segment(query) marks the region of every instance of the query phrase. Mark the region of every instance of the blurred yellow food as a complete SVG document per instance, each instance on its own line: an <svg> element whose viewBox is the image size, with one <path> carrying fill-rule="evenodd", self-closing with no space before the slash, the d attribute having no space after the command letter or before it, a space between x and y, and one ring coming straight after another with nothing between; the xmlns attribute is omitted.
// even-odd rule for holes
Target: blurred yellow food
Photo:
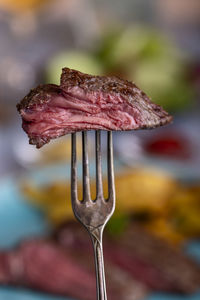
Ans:
<svg viewBox="0 0 200 300"><path fill-rule="evenodd" d="M196 185L198 186L188 187L182 187L182 189L176 191L176 192L171 199L169 203L170 216L169 214L169 216L174 224L174 225L179 232L188 236L195 237L199 237L200 235L200 185Z"/></svg>
<svg viewBox="0 0 200 300"><path fill-rule="evenodd" d="M165 207L167 202L171 196L177 188L177 183L167 175L154 170L144 169L139 169L137 170L133 170L121 175L116 178L117 211L118 210L122 212L131 212L138 213L145 212L151 214L166 214Z"/></svg>
<svg viewBox="0 0 200 300"><path fill-rule="evenodd" d="M176 187L176 183L171 179L168 176L148 170L133 170L126 173L116 176L116 193L117 197L116 214L124 213L129 214L141 213L156 214L160 213L165 214L165 206L168 199ZM70 187L69 183L63 182L56 182L47 186L37 187L32 184L34 183L23 183L23 190L27 198L36 204L42 207L47 213L51 221L58 223L65 221L65 218L70 218L69 209L71 212L70 195ZM91 181L91 190L92 198L95 199L95 183ZM81 200L81 183L78 187L79 193L79 197ZM104 179L104 191L108 190ZM106 198L106 191L105 195Z"/></svg>
<svg viewBox="0 0 200 300"><path fill-rule="evenodd" d="M174 244L178 244L181 243L185 239L183 235L175 230L174 226L164 218L154 218L156 219L147 220L149 221L145 222L144 226L147 230L148 231L157 236L168 241L169 242Z"/></svg>
<svg viewBox="0 0 200 300"><path fill-rule="evenodd" d="M30 182L25 182L23 185L23 191L28 200L39 207L46 213L51 222L57 224L61 223L67 219L71 219L73 217L73 213L71 208L70 197L70 192L69 187L63 182L54 182L53 184L47 185L40 187L35 186Z"/></svg>
<svg viewBox="0 0 200 300"><path fill-rule="evenodd" d="M31 9L36 8L40 5L48 1L46 0L12 0L0 0L0 7L1 7L7 10L18 12L24 11L28 9L30 10Z"/></svg>
<svg viewBox="0 0 200 300"><path fill-rule="evenodd" d="M72 136L68 135L58 139L52 140L48 147L42 147L39 151L39 155L37 161L35 161L35 164L39 166L63 162L70 162L71 160L71 137ZM81 134L77 134L77 159L81 158L82 152L82 141ZM88 139L88 145L89 149L88 149L90 157L93 157L91 139Z"/></svg>
<svg viewBox="0 0 200 300"><path fill-rule="evenodd" d="M38 162L41 166L41 164L54 163L60 161L70 161L71 159L71 141L70 136L66 136L63 138L57 139L52 141L49 145L50 146L41 148L40 152L41 156L39 162ZM81 157L81 136L78 135L77 138L77 158Z"/></svg>
<svg viewBox="0 0 200 300"><path fill-rule="evenodd" d="M70 193L70 185L65 182L56 181L58 182L38 187L30 182L24 182L22 186L23 192L28 200L34 204L42 209L47 215L50 221L56 225L61 224L67 220L74 218L71 206ZM95 185L91 183L91 194L94 199L95 196ZM78 193L80 200L82 197L82 193L81 184L79 184L78 189Z"/></svg>
<svg viewBox="0 0 200 300"><path fill-rule="evenodd" d="M200 236L200 186L192 187L184 187L168 176L159 172L147 169L135 169L116 175L116 196L117 194L115 216L131 217L152 233L174 244L178 244L188 237ZM27 199L42 209L50 220L50 222L56 226L61 224L74 217L71 207L70 194L70 184L66 182L62 182L58 181L47 185L40 186L36 186L31 182L23 182L23 191ZM95 197L96 189L94 180L91 183L91 193L93 200ZM78 183L78 191L79 199L82 198L82 190L81 183ZM106 198L107 190L106 181L104 178L104 189Z"/></svg>

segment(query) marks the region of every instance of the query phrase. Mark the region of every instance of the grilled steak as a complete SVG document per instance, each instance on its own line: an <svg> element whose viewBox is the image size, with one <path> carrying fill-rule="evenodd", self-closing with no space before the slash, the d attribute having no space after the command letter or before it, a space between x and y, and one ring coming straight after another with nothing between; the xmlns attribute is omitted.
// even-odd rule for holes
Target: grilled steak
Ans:
<svg viewBox="0 0 200 300"><path fill-rule="evenodd" d="M134 83L114 77L98 76L91 76L68 68L64 68L61 77L61 82L60 86L50 84L46 85L41 85L31 91L17 106L23 121L23 128L29 136L30 143L35 145L39 148L52 139L70 133L78 131L94 129L111 130L127 130L152 128L167 124L172 120L172 117L159 106L151 102L147 95L138 88Z"/></svg>
<svg viewBox="0 0 200 300"><path fill-rule="evenodd" d="M66 249L61 248L59 245L50 241L39 239L26 241L16 249L0 253L0 285L5 284L21 286L59 295L63 295L73 297L73 299L87 300L91 300L95 299L96 292L95 285L95 279L94 270L88 269L88 265L92 265L91 259L85 251L83 255L74 248L73 251L73 255ZM141 300L146 298L147 290L144 285L136 281L126 272L110 264L109 263L108 272L109 285L108 288L108 297L112 300ZM86 267L85 260L88 262Z"/></svg>

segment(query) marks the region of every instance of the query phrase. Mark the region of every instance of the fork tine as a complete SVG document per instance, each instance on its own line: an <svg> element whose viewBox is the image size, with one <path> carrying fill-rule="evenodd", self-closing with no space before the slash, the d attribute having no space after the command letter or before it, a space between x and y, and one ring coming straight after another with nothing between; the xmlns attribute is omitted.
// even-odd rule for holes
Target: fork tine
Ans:
<svg viewBox="0 0 200 300"><path fill-rule="evenodd" d="M103 199L103 193L102 176L101 159L101 131L99 130L98 129L95 133L96 152L96 201L99 198Z"/></svg>
<svg viewBox="0 0 200 300"><path fill-rule="evenodd" d="M115 201L115 192L114 175L113 156L113 148L112 135L112 131L108 131L107 140L107 159L108 177L108 201Z"/></svg>
<svg viewBox="0 0 200 300"><path fill-rule="evenodd" d="M84 131L82 133L82 155L83 173L83 201L91 201L90 191L89 174L89 168L88 151L88 146L87 133L88 132Z"/></svg>
<svg viewBox="0 0 200 300"><path fill-rule="evenodd" d="M71 182L72 208L75 216L88 231L92 239L95 257L97 292L97 299L105 300L107 299L106 290L104 266L102 240L103 231L106 224L114 212L115 206L115 193L114 180L113 157L112 132L108 132L107 139L107 157L108 179L108 193L109 195L107 200L104 199L103 194L102 176L101 159L101 130L95 132L96 150L96 199L100 201L92 201L90 195L89 172L88 147L87 138L87 132L82 131L82 152L83 160L82 158L83 170L83 201L79 201L77 198L77 178L76 155L76 134L72 134L72 161Z"/></svg>
<svg viewBox="0 0 200 300"><path fill-rule="evenodd" d="M78 197L77 186L77 168L76 151L76 133L72 133L71 136L71 195L72 205L73 207L75 203L79 203Z"/></svg>

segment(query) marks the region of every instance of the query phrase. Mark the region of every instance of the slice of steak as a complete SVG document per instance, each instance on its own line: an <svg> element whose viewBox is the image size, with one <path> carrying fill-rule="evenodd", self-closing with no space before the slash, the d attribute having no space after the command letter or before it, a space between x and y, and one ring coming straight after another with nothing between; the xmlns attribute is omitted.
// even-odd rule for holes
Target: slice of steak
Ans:
<svg viewBox="0 0 200 300"><path fill-rule="evenodd" d="M20 247L15 250L8 251L3 253L4 257L0 254L0 273L4 274L4 276L0 276L0 284L6 284L27 287L34 289L43 291L54 294L67 296L82 300L94 300L96 292L95 285L95 277L84 268L77 263L73 258L63 251L60 247L49 241L41 240L33 240L27 241L20 245ZM3 268L1 260L6 267Z"/></svg>
<svg viewBox="0 0 200 300"><path fill-rule="evenodd" d="M63 249L57 244L50 241L39 239L27 241L20 245L20 247L14 250L0 253L0 285L14 285L26 287L54 294L67 296L82 300L95 300L96 290L95 284L96 282L94 271L87 267L92 265L90 256L85 252L83 257L80 249L73 249L73 251L68 251L68 249ZM124 271L114 266L109 265L108 272L109 285L107 290L108 292L108 298L112 300L143 300L147 294L147 289L141 284L131 278L131 276Z"/></svg>
<svg viewBox="0 0 200 300"><path fill-rule="evenodd" d="M104 253L107 264L106 265L106 269L109 264L113 265L129 274L135 282L139 282L146 286L150 289L156 291L172 292L185 294L189 294L198 291L200 286L200 268L193 260L189 258L179 249L168 244L166 241L154 236L139 226L134 223L129 225L122 235L116 237L104 236ZM88 235L85 229L76 224L71 222L64 225L56 232L55 237L58 242L62 247L72 251L74 253L80 251L83 257L85 257L91 253L92 256L92 245L88 245ZM86 257L85 259L87 265L88 265Z"/></svg>
<svg viewBox="0 0 200 300"><path fill-rule="evenodd" d="M16 106L22 117L23 123L23 128L29 136L30 144L35 144L38 148L53 139L66 134L78 131L95 129L110 130L130 130L152 128L171 123L172 117L159 106L151 102L147 95L138 88L134 83L114 77L100 76L93 76L76 71L68 68L64 68L61 77L61 85L59 86L50 84L46 85L41 85L30 91L28 95Z"/></svg>

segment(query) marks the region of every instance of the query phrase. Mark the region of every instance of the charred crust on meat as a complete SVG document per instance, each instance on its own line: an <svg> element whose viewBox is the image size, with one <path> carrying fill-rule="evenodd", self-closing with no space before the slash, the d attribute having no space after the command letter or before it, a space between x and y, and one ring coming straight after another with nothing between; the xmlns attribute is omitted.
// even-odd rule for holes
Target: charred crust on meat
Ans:
<svg viewBox="0 0 200 300"><path fill-rule="evenodd" d="M172 117L167 112L162 109L162 107L152 102L149 97L132 82L127 80L122 79L116 76L95 76L82 73L82 72L67 68L63 68L61 78L61 89L68 90L76 86L87 92L95 92L93 91L102 92L108 94L118 94L123 97L123 99L131 104L136 107L141 107L145 106L145 111L148 107L149 113L153 109L157 116L165 119L163 124L169 123L172 121Z"/></svg>
<svg viewBox="0 0 200 300"><path fill-rule="evenodd" d="M43 84L45 85L40 85L35 88L31 89L29 93L16 105L17 109L19 112L23 109L28 109L34 106L35 105L41 105L48 102L51 98L53 94L56 94L61 93L61 88L58 86L54 84Z"/></svg>
<svg viewBox="0 0 200 300"><path fill-rule="evenodd" d="M99 91L107 93L118 93L127 97L134 97L135 94L141 94L141 96L145 96L147 97L145 93L140 90L135 84L127 80L124 80L116 76L95 76L82 73L82 72L67 68L63 68L62 70L61 81L61 87L65 89L66 88L71 88L75 86L77 86L83 89L83 90L94 91Z"/></svg>

